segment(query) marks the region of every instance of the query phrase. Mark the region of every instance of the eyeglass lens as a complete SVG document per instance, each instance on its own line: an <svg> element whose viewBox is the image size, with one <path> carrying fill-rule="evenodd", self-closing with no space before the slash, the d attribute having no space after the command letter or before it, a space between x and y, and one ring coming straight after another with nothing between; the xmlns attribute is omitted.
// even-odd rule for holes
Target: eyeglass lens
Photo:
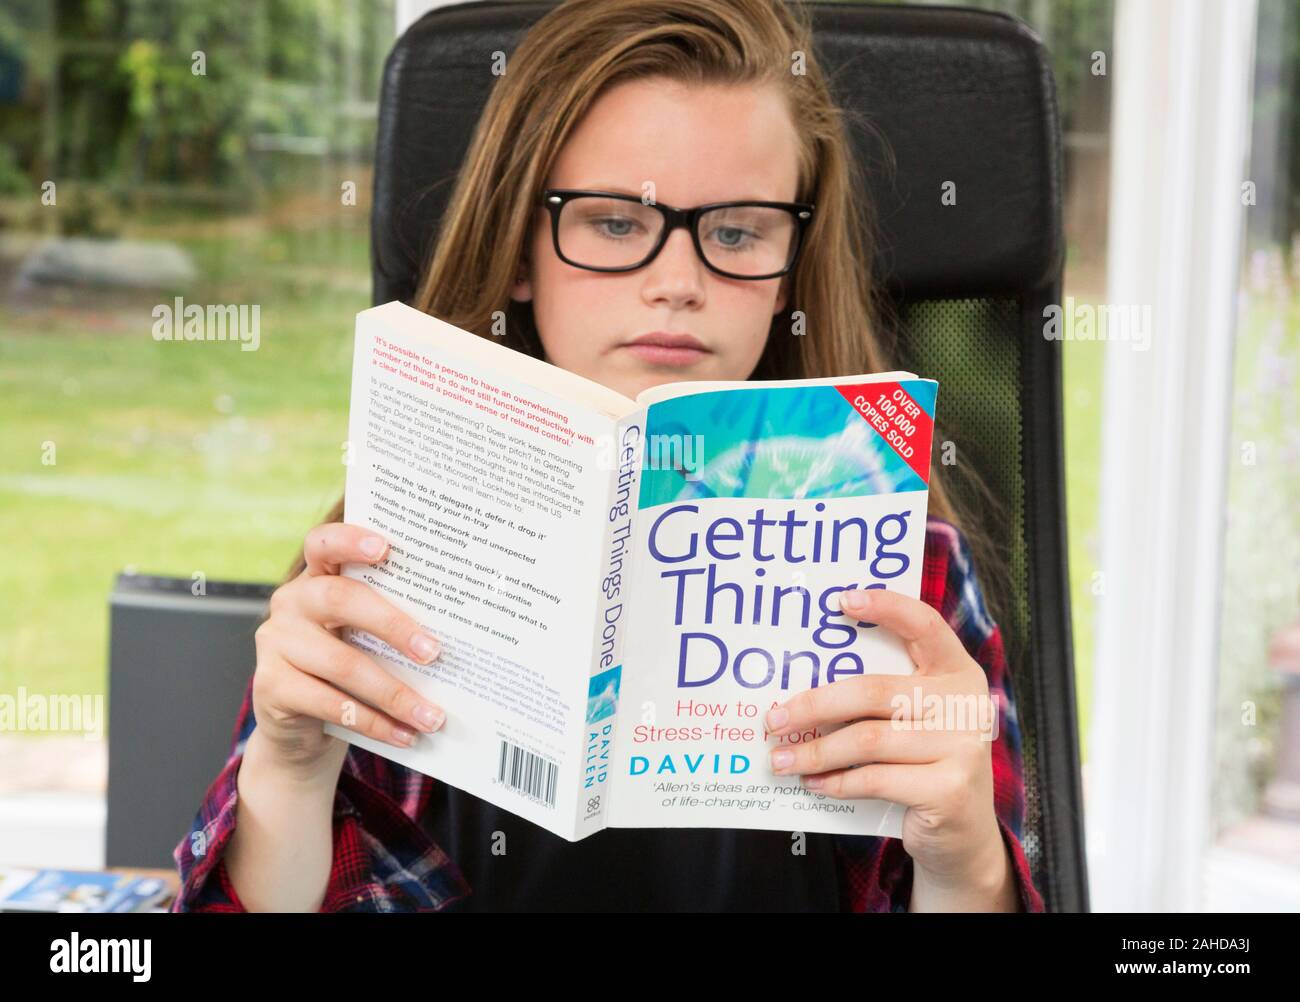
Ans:
<svg viewBox="0 0 1300 1002"><path fill-rule="evenodd" d="M577 264L605 268L631 267L645 260L656 245L666 221L654 206L632 201L583 195L567 202L562 208L558 228L560 254ZM788 264L796 232L796 222L792 214L781 208L741 205L708 210L698 218L700 246L708 263L719 269L737 275L764 275L781 271Z"/></svg>

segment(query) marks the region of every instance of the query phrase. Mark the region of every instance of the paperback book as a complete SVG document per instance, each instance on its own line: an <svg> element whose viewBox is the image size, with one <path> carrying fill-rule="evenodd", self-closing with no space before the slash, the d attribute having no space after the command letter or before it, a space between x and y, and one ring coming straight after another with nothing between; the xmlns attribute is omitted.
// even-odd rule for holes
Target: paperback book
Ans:
<svg viewBox="0 0 1300 1002"><path fill-rule="evenodd" d="M910 674L914 667L897 636L839 610L838 594L852 588L887 588L916 598L920 591L937 383L906 372L780 381L686 381L656 385L633 398L394 301L356 316L344 520L378 530L392 545L385 562L345 565L341 573L370 585L441 640L442 655L426 666L368 633L348 628L345 638L447 712L444 727L403 749L330 722L326 732L484 799L573 842L609 826L746 828L901 837L903 807L886 800L831 798L769 768L778 745L810 741L845 723L774 738L765 728L767 710L804 690L869 673Z"/></svg>

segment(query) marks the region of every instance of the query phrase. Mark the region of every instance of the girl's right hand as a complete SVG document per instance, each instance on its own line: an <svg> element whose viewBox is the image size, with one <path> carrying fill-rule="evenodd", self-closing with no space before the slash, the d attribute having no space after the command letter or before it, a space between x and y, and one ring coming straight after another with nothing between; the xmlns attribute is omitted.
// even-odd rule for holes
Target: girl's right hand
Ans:
<svg viewBox="0 0 1300 1002"><path fill-rule="evenodd" d="M370 656L341 639L340 628L348 625L369 632L423 665L439 656L438 642L369 585L338 574L344 562L377 563L387 555L388 543L371 530L344 523L328 523L314 527L306 536L304 547L306 567L299 576L279 587L269 598L269 616L255 632L257 660L253 683L253 700L257 731L285 764L309 768L320 763L339 741L323 731L325 720L400 747L408 747L414 739L413 729L428 732L440 728L446 714L378 665Z"/></svg>

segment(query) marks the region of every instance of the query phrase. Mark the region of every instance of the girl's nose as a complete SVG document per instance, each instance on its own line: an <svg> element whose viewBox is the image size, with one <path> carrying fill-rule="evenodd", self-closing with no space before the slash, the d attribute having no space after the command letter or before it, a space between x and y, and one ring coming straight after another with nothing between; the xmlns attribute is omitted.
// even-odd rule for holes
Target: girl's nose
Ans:
<svg viewBox="0 0 1300 1002"><path fill-rule="evenodd" d="M690 233L684 229L679 229L670 234L660 252L646 268L646 295L657 298L668 297L676 301L688 300L694 302L702 298L704 275L707 269L697 254Z"/></svg>

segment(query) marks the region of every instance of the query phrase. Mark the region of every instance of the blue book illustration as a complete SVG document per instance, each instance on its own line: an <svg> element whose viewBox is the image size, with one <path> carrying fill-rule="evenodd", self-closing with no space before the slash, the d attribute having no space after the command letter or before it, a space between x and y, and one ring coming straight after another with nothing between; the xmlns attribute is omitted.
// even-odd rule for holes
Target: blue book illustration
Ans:
<svg viewBox="0 0 1300 1002"><path fill-rule="evenodd" d="M150 877L136 877L126 874L97 871L73 871L57 869L45 869L38 872L28 881L0 900L0 910L10 911L81 912L123 912L140 911L152 906L166 896L168 889L164 881Z"/></svg>

